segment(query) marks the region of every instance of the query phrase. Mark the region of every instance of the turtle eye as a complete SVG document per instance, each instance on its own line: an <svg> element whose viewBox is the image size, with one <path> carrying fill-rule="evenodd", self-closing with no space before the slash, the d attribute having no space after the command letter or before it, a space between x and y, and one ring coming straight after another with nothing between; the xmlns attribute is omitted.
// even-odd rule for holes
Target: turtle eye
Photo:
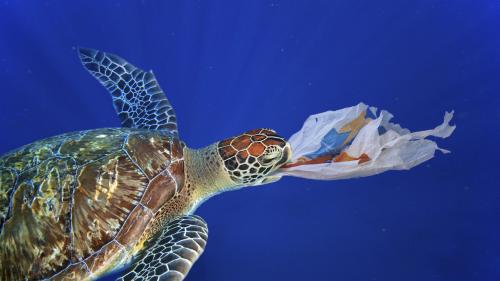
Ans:
<svg viewBox="0 0 500 281"><path fill-rule="evenodd" d="M262 157L261 162L260 160L261 164L266 165L268 165L273 161L274 157L273 157L265 156L267 157Z"/></svg>
<svg viewBox="0 0 500 281"><path fill-rule="evenodd" d="M258 158L259 163L264 166L268 166L273 164L276 160L281 158L281 155L282 153L280 148L276 146L269 146L271 147L267 147L262 156Z"/></svg>

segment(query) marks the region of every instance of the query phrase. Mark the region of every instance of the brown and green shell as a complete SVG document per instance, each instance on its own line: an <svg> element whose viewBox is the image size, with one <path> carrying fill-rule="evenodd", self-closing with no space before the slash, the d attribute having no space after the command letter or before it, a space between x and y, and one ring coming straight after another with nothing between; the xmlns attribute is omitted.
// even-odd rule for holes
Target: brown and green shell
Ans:
<svg viewBox="0 0 500 281"><path fill-rule="evenodd" d="M9 153L0 158L0 280L36 280L40 279L67 280L98 275L110 268L110 260L119 260L129 254L144 232L148 224L161 206L179 192L183 185L184 177L184 162L181 142L174 136L154 131L121 128L117 129L102 129L65 134L36 142Z"/></svg>

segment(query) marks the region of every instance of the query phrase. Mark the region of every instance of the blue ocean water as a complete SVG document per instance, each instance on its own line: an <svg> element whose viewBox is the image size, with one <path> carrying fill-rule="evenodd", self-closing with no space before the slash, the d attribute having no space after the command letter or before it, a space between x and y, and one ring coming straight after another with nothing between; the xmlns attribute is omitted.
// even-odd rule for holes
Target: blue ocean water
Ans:
<svg viewBox="0 0 500 281"><path fill-rule="evenodd" d="M438 142L451 151L409 171L394 171L371 177L339 181L314 181L287 177L274 184L225 193L206 202L198 211L209 224L210 236L206 251L192 269L187 280L227 280L458 281L500 281L500 185L498 181L500 148L500 6L496 0L346 1L220 1L17 1L1 0L0 9L0 154L36 140L69 131L119 126L109 95L80 65L75 48L85 46L118 54L141 68L153 70L176 110L182 139L191 147L201 147L252 128L271 127L286 137L299 130L304 120L311 114L354 105L361 101L391 111L398 123L413 130L429 129L441 123L444 111L454 109L457 129L451 138Z"/></svg>

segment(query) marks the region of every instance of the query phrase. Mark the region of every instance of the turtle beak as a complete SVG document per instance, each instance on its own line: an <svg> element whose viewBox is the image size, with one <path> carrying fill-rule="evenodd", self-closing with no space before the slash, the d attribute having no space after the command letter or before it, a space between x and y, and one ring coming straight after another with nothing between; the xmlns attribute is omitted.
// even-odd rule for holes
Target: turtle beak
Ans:
<svg viewBox="0 0 500 281"><path fill-rule="evenodd" d="M279 167L284 164L290 161L290 160L292 156L292 152L291 147L289 143L286 143L286 145L284 148L282 157L280 160L276 165L276 167Z"/></svg>
<svg viewBox="0 0 500 281"><path fill-rule="evenodd" d="M275 170L279 169L282 165L290 161L292 156L292 154L291 147L289 143L287 143L283 151L282 157L277 163L274 167L275 167ZM261 185L270 183L278 181L281 177L282 176L278 176L272 175L273 171L270 175L268 175L264 178L258 183L254 185Z"/></svg>
<svg viewBox="0 0 500 281"><path fill-rule="evenodd" d="M271 175L266 177L257 185L262 185L272 183L277 181L281 179L281 176L275 176Z"/></svg>

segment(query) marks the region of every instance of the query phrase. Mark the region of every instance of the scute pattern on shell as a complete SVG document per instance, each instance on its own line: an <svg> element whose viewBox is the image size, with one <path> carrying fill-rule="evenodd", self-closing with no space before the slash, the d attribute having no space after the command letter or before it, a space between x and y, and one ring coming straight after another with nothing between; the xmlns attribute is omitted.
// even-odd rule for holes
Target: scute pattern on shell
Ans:
<svg viewBox="0 0 500 281"><path fill-rule="evenodd" d="M118 129L102 129L65 134L36 142L9 153L0 158L0 280L34 280L46 278L72 280L78 280L109 268L114 260L120 260L128 254L146 228L158 209L182 189L183 175L178 174L183 166L182 146L176 137L162 132L122 128ZM152 200L151 195L145 201L144 194L159 195Z"/></svg>

